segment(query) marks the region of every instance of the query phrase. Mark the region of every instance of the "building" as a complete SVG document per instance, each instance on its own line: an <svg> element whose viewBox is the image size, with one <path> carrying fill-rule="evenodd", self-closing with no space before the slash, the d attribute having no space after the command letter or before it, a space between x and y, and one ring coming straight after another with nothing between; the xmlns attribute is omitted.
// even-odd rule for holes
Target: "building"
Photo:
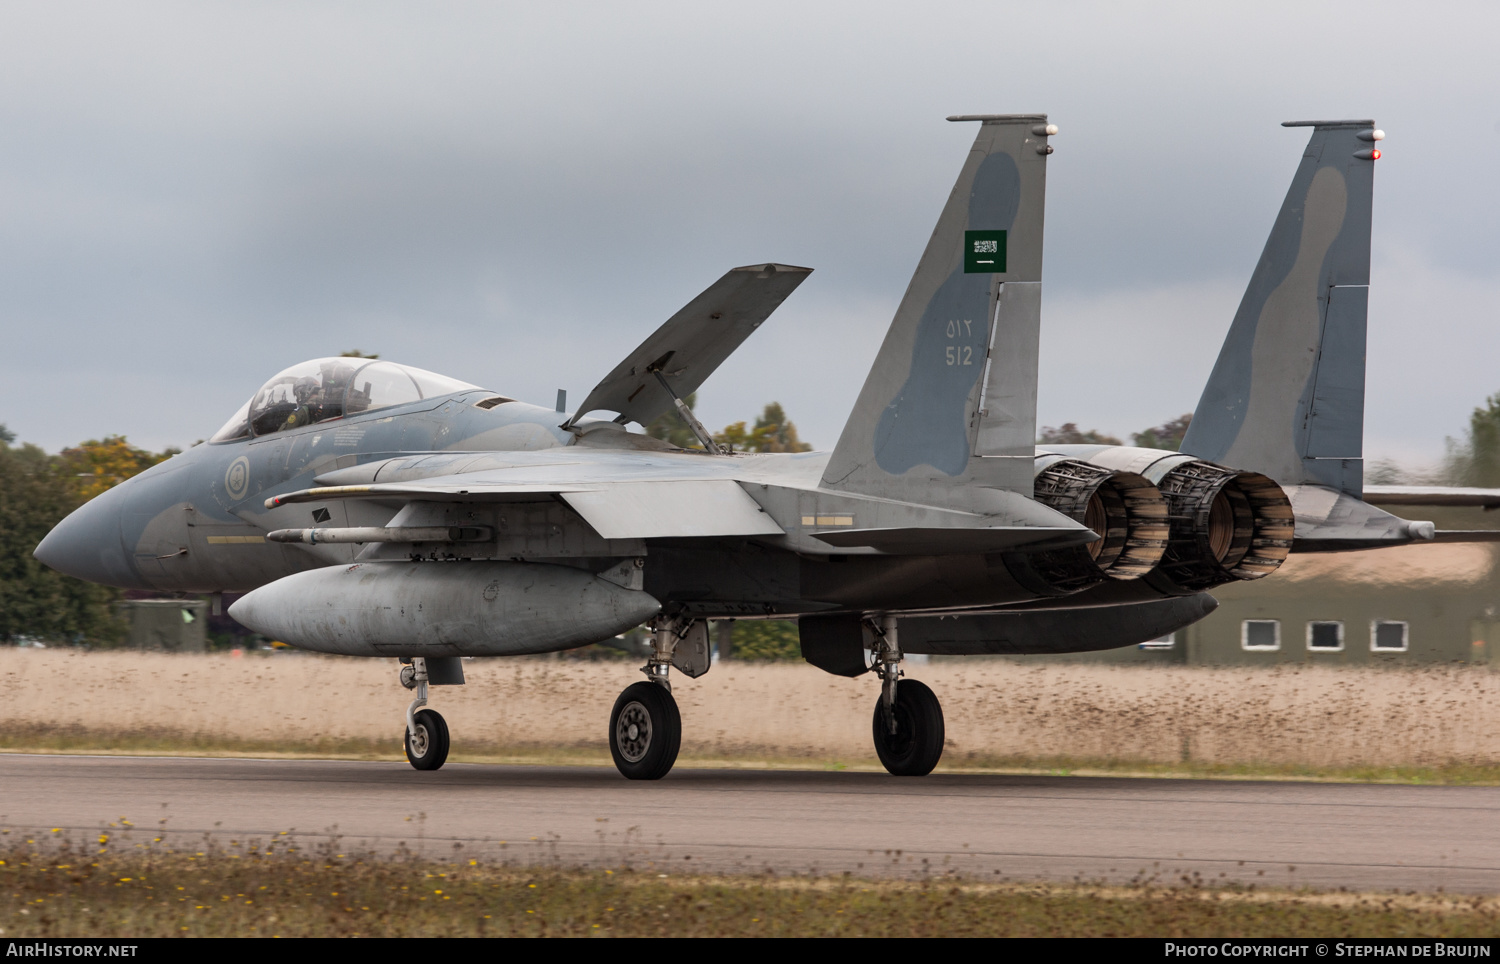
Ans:
<svg viewBox="0 0 1500 964"><path fill-rule="evenodd" d="M123 645L128 648L200 653L206 650L209 603L200 599L125 599L117 603L120 616L127 622L129 628L127 637Z"/></svg>

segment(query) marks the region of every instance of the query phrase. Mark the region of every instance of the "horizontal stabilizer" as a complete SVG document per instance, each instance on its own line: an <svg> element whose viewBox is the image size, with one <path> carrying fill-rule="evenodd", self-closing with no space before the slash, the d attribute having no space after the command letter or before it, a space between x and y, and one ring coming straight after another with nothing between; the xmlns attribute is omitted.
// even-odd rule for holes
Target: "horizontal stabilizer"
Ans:
<svg viewBox="0 0 1500 964"><path fill-rule="evenodd" d="M1418 541L1431 541L1436 529L1432 522L1408 520L1387 512L1356 497L1326 486L1301 485L1285 487L1285 492L1292 505L1295 523L1292 552L1333 552L1386 547Z"/></svg>
<svg viewBox="0 0 1500 964"><path fill-rule="evenodd" d="M1472 487L1419 486L1397 485L1369 485L1364 488L1364 499L1370 503L1394 505L1458 506L1493 508L1500 507L1500 489Z"/></svg>
<svg viewBox="0 0 1500 964"><path fill-rule="evenodd" d="M568 422L568 426L592 411L603 410L619 413L618 422L634 421L645 424L674 407L674 399L658 378L664 378L680 399L692 393L742 344L811 273L811 269L771 263L733 268L668 320L633 351L597 385Z"/></svg>
<svg viewBox="0 0 1500 964"><path fill-rule="evenodd" d="M1442 543L1477 543L1500 542L1500 530L1436 530L1431 541Z"/></svg>

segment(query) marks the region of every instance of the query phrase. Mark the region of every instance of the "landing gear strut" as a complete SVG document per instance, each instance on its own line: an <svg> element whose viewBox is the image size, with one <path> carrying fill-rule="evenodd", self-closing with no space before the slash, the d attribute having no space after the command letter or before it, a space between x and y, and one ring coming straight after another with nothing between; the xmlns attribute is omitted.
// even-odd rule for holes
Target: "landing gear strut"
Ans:
<svg viewBox="0 0 1500 964"><path fill-rule="evenodd" d="M405 753L412 766L419 770L437 770L446 762L450 744L449 731L444 718L434 710L418 708L425 706L428 700L429 680L425 658L415 657L399 671L403 687L416 690L416 697L409 706L406 713Z"/></svg>
<svg viewBox="0 0 1500 964"><path fill-rule="evenodd" d="M681 739L681 717L671 690L669 675L673 663L693 678L707 671L707 624L701 621L674 619L657 623L652 639L652 652L642 671L648 679L628 686L614 704L609 723L609 745L615 765L625 777L635 780L655 780L665 776L671 769L679 752Z"/></svg>
<svg viewBox="0 0 1500 964"><path fill-rule="evenodd" d="M872 723L872 731L876 752L881 762L891 774L901 776L922 776L931 772L940 760L945 742L945 726L940 703L930 688L918 680L900 680L902 655L899 645L895 617L883 617L874 632L876 664L875 671L882 681L882 695L876 706Z"/></svg>

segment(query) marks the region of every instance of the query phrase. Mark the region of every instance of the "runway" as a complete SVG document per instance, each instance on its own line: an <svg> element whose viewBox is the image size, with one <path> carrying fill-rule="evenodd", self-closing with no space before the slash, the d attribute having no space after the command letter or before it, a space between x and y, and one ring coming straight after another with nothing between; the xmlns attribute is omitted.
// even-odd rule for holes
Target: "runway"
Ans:
<svg viewBox="0 0 1500 964"><path fill-rule="evenodd" d="M403 763L59 756L0 754L0 827L51 837L53 827L79 838L126 818L132 844L164 834L171 845L264 843L281 834L307 848L336 838L339 852L411 850L432 857L565 865L630 866L662 873L707 872L843 873L913 877L952 875L989 880L1180 881L1184 876L1262 886L1500 894L1500 788L941 774L913 780L874 773L679 769L658 783L628 783L611 768L450 765L434 773L415 772Z"/></svg>

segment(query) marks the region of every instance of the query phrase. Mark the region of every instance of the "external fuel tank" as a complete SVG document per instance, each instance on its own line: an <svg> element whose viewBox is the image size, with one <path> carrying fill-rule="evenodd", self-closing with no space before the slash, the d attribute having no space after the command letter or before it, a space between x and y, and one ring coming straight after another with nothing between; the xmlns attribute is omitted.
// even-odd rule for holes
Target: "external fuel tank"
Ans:
<svg viewBox="0 0 1500 964"><path fill-rule="evenodd" d="M583 569L568 566L514 562L377 562L328 567L285 577L247 594L230 607L230 615L252 630L304 649L336 654L366 656L494 656L545 653L596 643L639 625L661 610L659 601L647 593L614 583Z"/></svg>

